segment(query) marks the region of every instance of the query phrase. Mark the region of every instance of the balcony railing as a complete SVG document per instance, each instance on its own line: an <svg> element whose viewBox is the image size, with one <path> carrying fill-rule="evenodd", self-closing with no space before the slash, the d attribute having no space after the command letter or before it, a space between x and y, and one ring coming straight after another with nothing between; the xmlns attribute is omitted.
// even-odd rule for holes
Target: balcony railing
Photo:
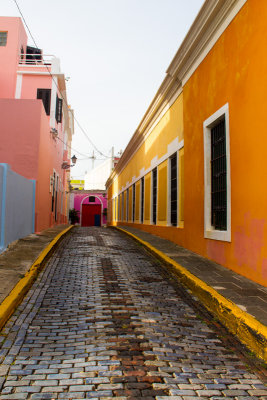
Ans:
<svg viewBox="0 0 267 400"><path fill-rule="evenodd" d="M35 54L24 54L20 57L19 61L19 65L24 66L51 66L52 62L52 60L54 57L53 55Z"/></svg>

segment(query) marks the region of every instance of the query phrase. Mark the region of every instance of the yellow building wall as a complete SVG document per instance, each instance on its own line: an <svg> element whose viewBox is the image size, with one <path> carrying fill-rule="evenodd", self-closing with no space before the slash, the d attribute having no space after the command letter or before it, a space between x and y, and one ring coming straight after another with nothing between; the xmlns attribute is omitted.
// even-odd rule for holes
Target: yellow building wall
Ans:
<svg viewBox="0 0 267 400"><path fill-rule="evenodd" d="M117 187L119 192L124 185L125 187L127 182L131 182L134 176L138 177L142 168L148 169L151 165L151 161L156 155L159 159L167 153L169 144L177 137L179 142L184 138L183 129L183 94L180 95L175 102L165 114L161 120L157 124L144 143L140 147L128 163L127 166L120 174L117 181Z"/></svg>
<svg viewBox="0 0 267 400"><path fill-rule="evenodd" d="M158 198L157 205L158 213L157 224L160 225L167 225L167 189L168 191L167 184L167 159L165 162L161 163L158 167Z"/></svg>

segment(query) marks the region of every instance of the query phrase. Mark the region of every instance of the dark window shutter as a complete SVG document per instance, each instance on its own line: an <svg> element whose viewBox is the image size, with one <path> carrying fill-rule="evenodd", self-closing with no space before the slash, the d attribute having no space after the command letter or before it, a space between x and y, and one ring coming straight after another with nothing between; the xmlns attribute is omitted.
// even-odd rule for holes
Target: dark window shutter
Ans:
<svg viewBox="0 0 267 400"><path fill-rule="evenodd" d="M43 102L43 106L44 104L45 111L47 115L50 115L50 111L51 93L51 89L37 89L37 99L41 99Z"/></svg>
<svg viewBox="0 0 267 400"><path fill-rule="evenodd" d="M56 121L59 123L63 122L62 121L62 107L63 103L62 99L57 96L56 105L56 115L55 113Z"/></svg>
<svg viewBox="0 0 267 400"><path fill-rule="evenodd" d="M152 218L153 224L156 224L157 220L157 168L154 168L152 171L152 185L153 183L152 192Z"/></svg>
<svg viewBox="0 0 267 400"><path fill-rule="evenodd" d="M170 203L171 213L171 223L173 226L177 226L177 203L178 197L177 178L177 153L176 153L170 157L170 178L171 180L170 185L171 205Z"/></svg>
<svg viewBox="0 0 267 400"><path fill-rule="evenodd" d="M215 229L220 230L227 230L227 180L226 145L225 118L223 119L211 129L211 206L212 210L211 217L211 222Z"/></svg>

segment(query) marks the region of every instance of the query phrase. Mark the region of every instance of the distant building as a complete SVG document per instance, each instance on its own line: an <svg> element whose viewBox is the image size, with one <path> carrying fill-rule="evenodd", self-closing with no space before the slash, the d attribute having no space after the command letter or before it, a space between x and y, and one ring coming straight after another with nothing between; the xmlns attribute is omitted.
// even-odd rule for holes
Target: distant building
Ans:
<svg viewBox="0 0 267 400"><path fill-rule="evenodd" d="M168 239L218 263L265 286L267 285L267 211L266 158L267 138L265 124L267 105L267 58L266 54L267 42L266 26L267 16L267 1L243 0L220 1L216 0L206 0L167 70L166 76L107 183L108 191L110 225L130 225Z"/></svg>
<svg viewBox="0 0 267 400"><path fill-rule="evenodd" d="M107 180L119 159L118 157L111 157L92 170L86 173L84 181L84 190L72 190L70 200L70 208L74 208L78 212L79 218L79 224L82 226L99 226L106 225L107 219L107 206L106 187L105 185ZM72 181L71 182L71 186L73 186Z"/></svg>
<svg viewBox="0 0 267 400"><path fill-rule="evenodd" d="M74 132L73 111L68 105L64 74L60 70L59 60L53 56L45 56L42 50L28 46L26 33L21 19L16 17L0 17L0 110L1 114L0 123L0 162L9 164L12 170L29 179L36 180L35 230L40 231L56 224L66 223L68 219L68 189L71 139Z"/></svg>
<svg viewBox="0 0 267 400"><path fill-rule="evenodd" d="M71 179L70 182L71 190L83 190L84 188L84 180L75 180Z"/></svg>
<svg viewBox="0 0 267 400"><path fill-rule="evenodd" d="M76 191L72 191L70 195L70 209L75 209L78 213L79 219L78 223L82 226L101 226L106 225L107 221L107 200L106 191L96 190L78 190Z"/></svg>
<svg viewBox="0 0 267 400"><path fill-rule="evenodd" d="M119 158L117 157L112 158L112 157L106 160L102 163L93 169L86 173L84 181L84 189L87 190L106 190L106 182L115 166L118 162Z"/></svg>

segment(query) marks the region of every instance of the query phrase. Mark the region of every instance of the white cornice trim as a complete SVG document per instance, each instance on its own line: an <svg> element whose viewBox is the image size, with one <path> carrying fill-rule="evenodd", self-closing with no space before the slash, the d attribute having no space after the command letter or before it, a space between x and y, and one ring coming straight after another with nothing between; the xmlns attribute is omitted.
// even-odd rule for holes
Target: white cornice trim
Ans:
<svg viewBox="0 0 267 400"><path fill-rule="evenodd" d="M208 0L203 6L187 35L166 72L174 77L178 76L184 86L218 40L222 34L237 14L247 1L248 0Z"/></svg>

